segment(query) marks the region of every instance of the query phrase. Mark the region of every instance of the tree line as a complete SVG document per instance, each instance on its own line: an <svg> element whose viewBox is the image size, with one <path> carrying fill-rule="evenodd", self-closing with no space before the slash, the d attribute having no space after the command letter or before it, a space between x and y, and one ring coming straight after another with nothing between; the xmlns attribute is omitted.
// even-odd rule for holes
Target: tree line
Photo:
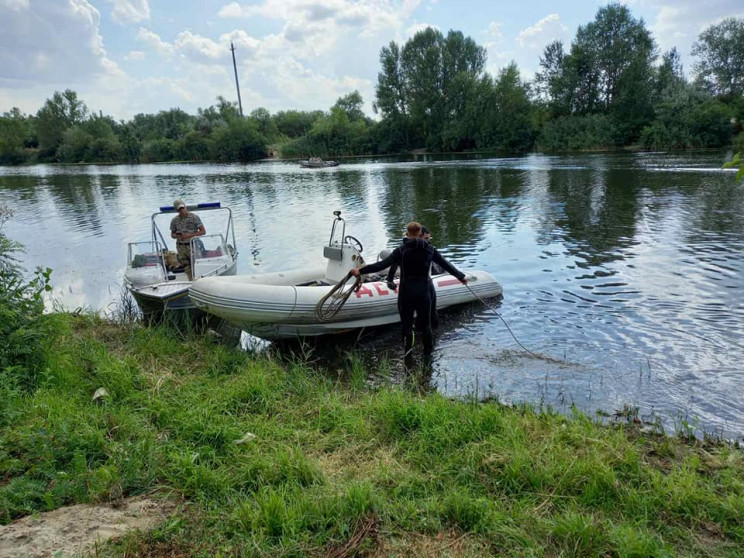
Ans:
<svg viewBox="0 0 744 558"><path fill-rule="evenodd" d="M609 149L632 146L649 149L715 148L733 144L736 150L744 150L744 19L729 18L702 31L690 52L695 58L691 81L686 78L676 47L660 55L656 42L642 19L635 19L626 5L611 4L600 8L591 22L579 27L569 46L557 40L546 46L539 60L540 69L532 81L524 81L515 62L491 76L486 70L486 50L457 30L445 34L430 27L417 33L403 45L393 42L382 48L373 107L380 120L369 119L362 110L364 102L357 90L342 97L327 111L283 111L273 114L261 107L242 118L235 104L219 96L216 104L191 115L177 108L120 121L91 111L72 89L56 93L32 116L15 108L0 117L0 165L40 162L126 162L195 161L246 162L277 154L283 157L329 157L407 152L418 149L453 152L469 150L522 152L532 150L555 151Z"/></svg>

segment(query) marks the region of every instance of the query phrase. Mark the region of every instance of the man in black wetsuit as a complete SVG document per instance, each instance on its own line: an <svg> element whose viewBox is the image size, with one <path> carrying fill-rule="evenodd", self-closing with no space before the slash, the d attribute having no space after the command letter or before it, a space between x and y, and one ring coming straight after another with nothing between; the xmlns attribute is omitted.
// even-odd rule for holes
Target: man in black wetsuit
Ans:
<svg viewBox="0 0 744 558"><path fill-rule="evenodd" d="M430 320L432 329L437 330L439 326L438 312L436 306L436 290L433 281L430 276L429 281L429 286L431 302ZM395 291L397 288L394 282L395 274L399 266L394 263L390 267L386 281L388 288ZM421 228L420 238L430 243L431 239L431 233L428 228L422 225ZM446 272L443 268L434 262L431 263L431 273L435 275L439 275ZM405 242L405 238L402 240Z"/></svg>
<svg viewBox="0 0 744 558"><path fill-rule="evenodd" d="M420 238L421 226L418 222L410 222L407 226L407 234L401 246L395 248L388 257L376 263L350 270L351 274L355 276L378 272L387 268L393 264L399 265L401 269L400 285L398 299L398 306L401 322L404 345L404 357L409 358L413 347L414 312L416 316L416 327L422 336L425 357L430 357L433 350L433 338L430 319L431 305L429 272L432 262L437 263L463 283L468 284L465 275L445 260L431 244Z"/></svg>

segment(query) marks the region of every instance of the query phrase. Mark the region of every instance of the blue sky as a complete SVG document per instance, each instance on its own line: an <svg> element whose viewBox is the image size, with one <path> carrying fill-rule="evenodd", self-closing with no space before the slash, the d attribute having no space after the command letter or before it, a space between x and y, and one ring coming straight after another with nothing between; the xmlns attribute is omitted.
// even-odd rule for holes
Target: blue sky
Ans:
<svg viewBox="0 0 744 558"><path fill-rule="evenodd" d="M197 108L213 105L218 95L237 101L229 45L235 43L244 112L263 106L273 113L283 109L327 110L338 97L358 89L371 116L380 48L393 40L402 44L423 26L460 30L488 50L488 71L494 74L513 60L518 64L524 79L532 79L544 46L558 38L568 47L578 27L593 20L598 8L608 3L593 1L403 0L205 0L197 2L170 0L0 0L0 114L15 106L33 114L55 90L75 89L91 109L120 119L177 107L194 114ZM744 3L740 0L626 0L635 18L643 18L662 52L677 45L686 71L692 70L691 46L702 30L726 17L744 17Z"/></svg>

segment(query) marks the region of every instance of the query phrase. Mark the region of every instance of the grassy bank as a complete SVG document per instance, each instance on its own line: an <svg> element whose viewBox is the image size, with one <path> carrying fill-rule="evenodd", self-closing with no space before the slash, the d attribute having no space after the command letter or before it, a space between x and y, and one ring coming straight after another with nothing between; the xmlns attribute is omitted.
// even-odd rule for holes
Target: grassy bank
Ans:
<svg viewBox="0 0 744 558"><path fill-rule="evenodd" d="M452 401L399 388L365 389L364 370L351 365L346 379L333 381L299 362L289 364L236 351L204 338L180 338L170 331L110 324L93 317L60 314L44 317L52 322L45 372L23 385L13 385L8 374L0 385L0 522L75 502L114 500L130 494L155 493L182 501L177 514L150 535L133 535L98 551L99 555L209 556L350 555L685 556L741 556L744 548L744 457L739 449L641 433L634 425L603 427L579 414L571 418L520 408ZM91 395L102 386L110 395L94 403Z"/></svg>

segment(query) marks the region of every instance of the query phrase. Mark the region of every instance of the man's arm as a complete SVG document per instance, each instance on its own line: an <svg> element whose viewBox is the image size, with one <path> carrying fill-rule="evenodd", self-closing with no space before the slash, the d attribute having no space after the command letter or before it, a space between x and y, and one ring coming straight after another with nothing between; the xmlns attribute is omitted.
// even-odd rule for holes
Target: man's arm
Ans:
<svg viewBox="0 0 744 558"><path fill-rule="evenodd" d="M354 268L350 271L352 275L357 276L378 272L383 270L395 263L397 265L400 261L400 251L397 247L388 257L378 262L367 265L361 268Z"/></svg>
<svg viewBox="0 0 744 558"><path fill-rule="evenodd" d="M386 279L387 287L394 291L397 287L394 282L395 274L399 266L396 262L390 266L388 274Z"/></svg>
<svg viewBox="0 0 744 558"><path fill-rule="evenodd" d="M449 273L454 276L464 284L467 284L467 280L462 272L458 270L443 257L439 253L436 249L434 249L433 256L432 260L439 265L445 270Z"/></svg>

